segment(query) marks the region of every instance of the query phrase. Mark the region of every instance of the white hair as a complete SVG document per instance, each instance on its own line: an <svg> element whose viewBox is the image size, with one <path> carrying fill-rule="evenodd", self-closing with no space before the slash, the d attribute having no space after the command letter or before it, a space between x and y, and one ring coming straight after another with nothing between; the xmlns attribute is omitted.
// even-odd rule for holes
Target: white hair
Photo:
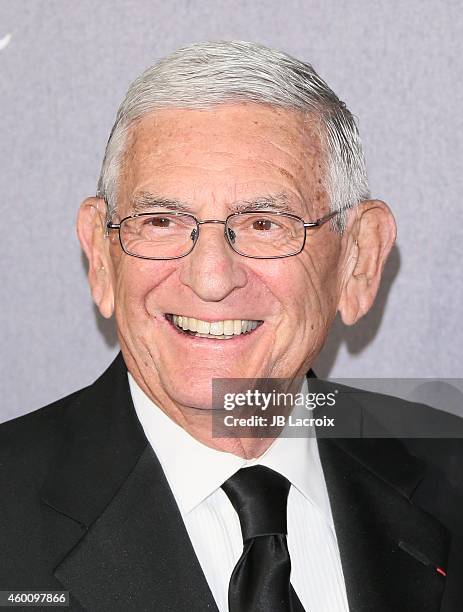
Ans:
<svg viewBox="0 0 463 612"><path fill-rule="evenodd" d="M97 195L105 198L111 215L117 208L118 180L130 129L134 121L155 110L170 107L206 109L216 104L247 102L261 103L301 111L319 118L321 136L325 154L324 187L329 199L331 211L343 211L370 197L362 147L355 119L346 106L319 76L310 64L298 60L282 52L253 43L239 41L195 43L177 50L159 61L140 75L130 86L117 114L107 145L98 184ZM346 222L345 211L336 217L336 228L342 232Z"/></svg>

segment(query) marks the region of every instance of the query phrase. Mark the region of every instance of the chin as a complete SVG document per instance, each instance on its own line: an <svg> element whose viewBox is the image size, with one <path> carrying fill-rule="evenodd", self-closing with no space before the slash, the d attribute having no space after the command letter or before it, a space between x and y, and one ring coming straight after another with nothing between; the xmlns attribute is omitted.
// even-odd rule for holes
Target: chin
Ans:
<svg viewBox="0 0 463 612"><path fill-rule="evenodd" d="M194 367L190 366L184 369L176 368L176 375L170 376L165 380L160 379L165 392L176 404L208 411L212 409L212 403L213 381L222 378L229 379L242 378L247 378L248 376L244 376L241 367L239 372L234 366L219 368L214 368Z"/></svg>
<svg viewBox="0 0 463 612"><path fill-rule="evenodd" d="M178 385L166 386L165 391L173 402L179 406L191 408L204 411L210 411L212 407L212 388L210 380L205 385L197 384L191 386L184 380L181 386Z"/></svg>

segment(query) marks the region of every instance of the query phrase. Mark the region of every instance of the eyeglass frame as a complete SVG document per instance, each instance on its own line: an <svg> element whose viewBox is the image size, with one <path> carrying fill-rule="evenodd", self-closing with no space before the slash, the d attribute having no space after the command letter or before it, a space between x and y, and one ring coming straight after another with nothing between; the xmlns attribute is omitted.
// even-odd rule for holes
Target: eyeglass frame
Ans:
<svg viewBox="0 0 463 612"><path fill-rule="evenodd" d="M224 225L224 236L227 243L234 252L241 256L254 259L280 259L295 256L301 253L305 246L308 228L318 228L342 212L343 210L334 211L312 222L308 222L296 215L280 211L267 211L243 211L232 213L223 220L210 219L200 220L194 215L190 213L177 211L136 213L125 217L118 223L106 222L106 230L118 230L119 242L122 249L127 255L147 260L157 261L181 259L191 253L199 239L200 233L200 226L211 223ZM296 252L285 255L267 256L269 257L246 255L236 250L232 244L227 232L229 219L236 216L259 213L260 212L275 215L279 215L292 218L302 222L304 229L304 237L301 248ZM142 217L158 215L162 214L170 216L186 216L192 218L196 224L197 233L190 249L183 255L172 257L152 257L137 255L126 250L123 244L120 230L123 223L127 220Z"/></svg>

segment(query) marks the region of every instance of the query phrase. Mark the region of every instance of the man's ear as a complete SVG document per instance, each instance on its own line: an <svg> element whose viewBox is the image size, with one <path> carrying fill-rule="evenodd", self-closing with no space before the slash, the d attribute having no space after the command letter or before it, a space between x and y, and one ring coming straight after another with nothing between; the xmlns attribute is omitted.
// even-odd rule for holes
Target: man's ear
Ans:
<svg viewBox="0 0 463 612"><path fill-rule="evenodd" d="M396 226L394 218L389 208L384 202L377 200L369 200L361 203L351 212L356 215L348 227L346 238L347 242L346 262L342 289L338 309L345 324L352 325L368 312L373 304L379 288L383 268L396 238Z"/></svg>
<svg viewBox="0 0 463 612"><path fill-rule="evenodd" d="M103 199L92 197L85 200L79 208L77 219L77 232L80 243L88 261L88 279L93 299L103 316L108 319L112 316L114 308L114 297L113 284L114 272L109 250L109 240L105 237L106 205Z"/></svg>

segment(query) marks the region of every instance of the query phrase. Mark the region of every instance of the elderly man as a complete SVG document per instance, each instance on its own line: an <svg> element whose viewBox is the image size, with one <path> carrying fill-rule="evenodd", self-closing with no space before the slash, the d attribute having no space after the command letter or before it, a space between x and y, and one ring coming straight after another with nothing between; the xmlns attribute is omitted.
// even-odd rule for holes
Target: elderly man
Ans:
<svg viewBox="0 0 463 612"><path fill-rule="evenodd" d="M386 203L370 199L361 144L353 115L309 65L253 43L200 43L175 52L143 73L131 86L121 106L106 149L97 195L84 201L78 213L78 235L89 264L88 276L93 298L103 317L115 316L121 353L96 383L52 405L2 426L2 563L0 589L69 591L71 610L120 610L253 612L430 611L463 609L456 587L445 586L459 574L448 553L459 534L451 508L461 511L461 499L441 468L441 461L456 459L438 448L428 465L396 440L332 440L307 437L211 435L212 382L218 379L297 380L305 376L322 347L337 312L351 326L372 307L385 262L395 239L395 221ZM390 399L391 411L406 404Z"/></svg>

